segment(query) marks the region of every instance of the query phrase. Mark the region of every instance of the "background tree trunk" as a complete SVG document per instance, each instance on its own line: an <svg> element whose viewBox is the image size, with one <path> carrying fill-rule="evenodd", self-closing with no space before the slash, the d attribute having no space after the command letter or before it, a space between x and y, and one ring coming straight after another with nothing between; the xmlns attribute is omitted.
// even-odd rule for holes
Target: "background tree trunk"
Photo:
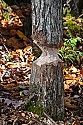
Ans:
<svg viewBox="0 0 83 125"><path fill-rule="evenodd" d="M30 94L36 96L38 99L42 104L46 113L55 120L62 120L64 116L64 96L63 77L62 64L57 54L59 49L62 44L62 0L32 0L32 37L35 43L39 46L42 51L42 53L40 57L36 60L33 63L31 77L30 90Z"/></svg>
<svg viewBox="0 0 83 125"><path fill-rule="evenodd" d="M79 16L83 13L83 0L63 0L63 5L65 9L66 7L71 9L71 12L72 16L78 17Z"/></svg>

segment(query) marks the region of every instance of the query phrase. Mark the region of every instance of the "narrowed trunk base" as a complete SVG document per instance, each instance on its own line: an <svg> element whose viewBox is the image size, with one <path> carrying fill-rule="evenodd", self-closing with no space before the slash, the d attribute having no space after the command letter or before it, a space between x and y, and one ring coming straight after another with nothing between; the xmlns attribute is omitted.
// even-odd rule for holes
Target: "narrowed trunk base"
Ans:
<svg viewBox="0 0 83 125"><path fill-rule="evenodd" d="M44 58L42 56L40 56L38 60L34 61L32 67L31 79L30 88L30 94L34 96L38 97L38 99L41 103L43 107L44 111L45 112L52 118L56 121L57 120L63 120L64 116L64 92L63 77L62 64L58 58L57 58L55 62L53 59L53 63L51 59L51 64L50 62L46 63L46 60L44 64L43 62L42 65L38 65L41 60L42 57L43 59L48 57L46 56ZM44 63L44 60L43 61Z"/></svg>

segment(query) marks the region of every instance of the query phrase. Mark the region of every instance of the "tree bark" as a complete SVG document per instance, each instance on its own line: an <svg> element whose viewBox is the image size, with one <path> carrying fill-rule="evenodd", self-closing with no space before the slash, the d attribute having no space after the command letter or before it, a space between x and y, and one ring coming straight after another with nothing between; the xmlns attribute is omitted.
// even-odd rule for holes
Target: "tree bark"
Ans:
<svg viewBox="0 0 83 125"><path fill-rule="evenodd" d="M36 27L38 30L42 30L42 32L46 35L47 39L46 43L48 44L52 44L54 46L59 47L61 45L62 41L62 0L32 0L32 30L33 32Z"/></svg>
<svg viewBox="0 0 83 125"><path fill-rule="evenodd" d="M30 93L32 95L37 96L38 100L42 103L44 111L52 118L55 120L63 120L64 116L64 96L63 77L63 72L62 63L57 54L59 49L62 44L62 0L32 0L32 34L33 42L42 50L42 54L41 55L38 59L33 62L31 74Z"/></svg>

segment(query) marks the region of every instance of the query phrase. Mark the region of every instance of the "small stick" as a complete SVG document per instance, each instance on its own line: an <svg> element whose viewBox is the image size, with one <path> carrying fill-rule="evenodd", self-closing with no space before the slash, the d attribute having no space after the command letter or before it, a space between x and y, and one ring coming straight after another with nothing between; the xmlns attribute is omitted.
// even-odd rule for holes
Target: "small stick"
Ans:
<svg viewBox="0 0 83 125"><path fill-rule="evenodd" d="M42 113L54 124L52 125L57 125L57 123L49 116L44 112Z"/></svg>
<svg viewBox="0 0 83 125"><path fill-rule="evenodd" d="M10 53L7 48L5 44L2 42L2 43L4 47L8 53L9 55Z"/></svg>
<svg viewBox="0 0 83 125"><path fill-rule="evenodd" d="M42 123L37 120L33 118L31 119L36 122L40 125L44 125Z"/></svg>
<svg viewBox="0 0 83 125"><path fill-rule="evenodd" d="M81 18L83 15L82 13L78 18Z"/></svg>
<svg viewBox="0 0 83 125"><path fill-rule="evenodd" d="M2 38L1 42L8 53L9 55L10 53L7 48L5 44L3 42L3 37L1 33L0 35Z"/></svg>

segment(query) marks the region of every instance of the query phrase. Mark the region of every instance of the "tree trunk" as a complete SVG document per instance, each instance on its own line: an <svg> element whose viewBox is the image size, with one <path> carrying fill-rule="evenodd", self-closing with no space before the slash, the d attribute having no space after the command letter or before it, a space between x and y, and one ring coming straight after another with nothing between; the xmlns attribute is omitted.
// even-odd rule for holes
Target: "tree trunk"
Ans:
<svg viewBox="0 0 83 125"><path fill-rule="evenodd" d="M79 11L78 4L80 0L70 0L68 4L70 5L71 11L71 12L73 15L74 16L78 17L79 15Z"/></svg>
<svg viewBox="0 0 83 125"><path fill-rule="evenodd" d="M83 11L83 0L63 0L63 4L64 8L63 6L64 9L69 8L70 8L70 11L72 15L73 16L77 17L81 15Z"/></svg>
<svg viewBox="0 0 83 125"><path fill-rule="evenodd" d="M42 50L42 54L41 55L38 59L33 62L31 76L30 90L30 94L35 96L36 95L39 101L42 103L44 111L52 118L55 120L62 120L64 116L64 96L63 77L62 64L57 54L59 49L62 44L62 0L32 0L32 37L34 41L33 42Z"/></svg>

